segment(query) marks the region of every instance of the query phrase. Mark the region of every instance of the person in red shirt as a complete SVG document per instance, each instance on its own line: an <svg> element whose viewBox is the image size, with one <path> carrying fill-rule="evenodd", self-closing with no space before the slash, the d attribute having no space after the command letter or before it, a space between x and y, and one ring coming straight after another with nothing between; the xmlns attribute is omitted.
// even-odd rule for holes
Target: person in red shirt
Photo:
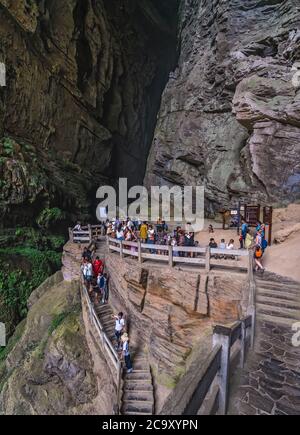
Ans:
<svg viewBox="0 0 300 435"><path fill-rule="evenodd" d="M102 259L101 261L99 257L96 257L96 259L93 263L93 270L94 274L96 277L101 273L103 273L104 265Z"/></svg>

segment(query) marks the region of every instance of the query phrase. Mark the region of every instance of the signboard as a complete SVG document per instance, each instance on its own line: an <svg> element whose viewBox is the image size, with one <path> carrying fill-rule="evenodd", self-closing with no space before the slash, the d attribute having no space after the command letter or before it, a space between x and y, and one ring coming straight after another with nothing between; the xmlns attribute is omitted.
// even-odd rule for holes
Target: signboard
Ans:
<svg viewBox="0 0 300 435"><path fill-rule="evenodd" d="M258 221L260 220L260 209L261 209L260 205L256 206L247 206L249 205L245 206L245 221L251 226L256 226Z"/></svg>
<svg viewBox="0 0 300 435"><path fill-rule="evenodd" d="M264 207L263 212L263 222L268 225L272 224L272 221L273 207Z"/></svg>

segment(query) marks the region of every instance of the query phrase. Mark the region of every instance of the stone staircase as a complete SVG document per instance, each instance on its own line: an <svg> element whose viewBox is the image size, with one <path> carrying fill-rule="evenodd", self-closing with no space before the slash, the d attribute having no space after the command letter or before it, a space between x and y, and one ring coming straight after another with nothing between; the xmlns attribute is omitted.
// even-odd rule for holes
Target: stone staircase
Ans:
<svg viewBox="0 0 300 435"><path fill-rule="evenodd" d="M105 304L105 305L100 304L95 306L95 310L105 333L112 343L115 344L116 340L115 335L115 322L113 318L114 313L112 308L109 304Z"/></svg>
<svg viewBox="0 0 300 435"><path fill-rule="evenodd" d="M300 322L300 284L287 279L276 277L271 279L266 276L263 278L257 279L257 290L256 303L258 318L262 321L267 321L291 328L291 325L299 320Z"/></svg>
<svg viewBox="0 0 300 435"><path fill-rule="evenodd" d="M154 411L154 395L152 375L149 362L145 355L141 353L132 353L133 365L133 372L129 374L124 371L122 404L121 409L121 414L126 415L153 415ZM85 245L78 245L70 242L64 247L63 262L63 266L62 270L65 280L81 279L80 265L82 256L82 252ZM114 312L110 304L96 304L95 310L105 333L114 346L116 345ZM97 248L94 257L98 257L103 260L105 259L106 247L105 239L97 242Z"/></svg>
<svg viewBox="0 0 300 435"><path fill-rule="evenodd" d="M257 289L256 302L257 310L256 337L254 350L249 353L246 366L234 388L233 385L229 413L244 415L300 415L300 347L293 346L292 338L295 333L292 329L293 325L300 321L300 283L266 272L257 276Z"/></svg>
<svg viewBox="0 0 300 435"><path fill-rule="evenodd" d="M153 415L154 411L154 395L151 370L148 359L142 354L133 355L132 354L133 364L133 372L129 374L125 373L124 377L123 392L121 414L124 415Z"/></svg>

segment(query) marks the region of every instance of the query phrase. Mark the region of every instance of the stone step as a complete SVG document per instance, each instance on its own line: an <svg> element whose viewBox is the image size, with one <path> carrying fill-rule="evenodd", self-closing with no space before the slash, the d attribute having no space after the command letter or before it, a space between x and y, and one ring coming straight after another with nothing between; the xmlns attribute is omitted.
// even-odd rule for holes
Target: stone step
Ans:
<svg viewBox="0 0 300 435"><path fill-rule="evenodd" d="M125 416L126 415L142 415L140 416L149 415L153 415L152 413L148 413L147 411L147 413L139 412L126 412Z"/></svg>
<svg viewBox="0 0 300 435"><path fill-rule="evenodd" d="M284 318L291 319L295 321L300 320L300 312L296 310L290 309L288 308L278 307L267 305L261 303L257 303L257 312L263 314L272 315Z"/></svg>
<svg viewBox="0 0 300 435"><path fill-rule="evenodd" d="M295 322L295 320L276 316L267 314L259 313L257 316L257 320L261 322L265 322L284 327L289 328L287 329L291 330L292 326Z"/></svg>
<svg viewBox="0 0 300 435"><path fill-rule="evenodd" d="M99 319L100 317L102 321L105 322L109 321L114 323L115 325L115 321L112 316L114 315L112 314L108 314L102 315L101 313L97 316L99 316Z"/></svg>
<svg viewBox="0 0 300 435"><path fill-rule="evenodd" d="M257 283L258 287L262 288L269 289L277 290L286 292L286 291L300 294L300 284L292 284L278 283L274 283L266 281L263 281L257 280Z"/></svg>
<svg viewBox="0 0 300 435"><path fill-rule="evenodd" d="M134 368L135 372L137 370L141 370L150 372L149 367L149 363L144 362L140 362L138 361L133 357L132 356L133 366L134 364Z"/></svg>
<svg viewBox="0 0 300 435"><path fill-rule="evenodd" d="M126 380L130 381L134 381L139 380L152 382L152 380L150 372L133 372L129 374L126 374Z"/></svg>
<svg viewBox="0 0 300 435"><path fill-rule="evenodd" d="M136 401L130 401L128 402L124 402L122 408L122 414L127 414L128 412L137 414L138 413L143 413L147 415L152 415L153 413L153 402L149 402L143 401L140 402Z"/></svg>
<svg viewBox="0 0 300 435"><path fill-rule="evenodd" d="M258 288L257 291L257 296L262 296L271 297L275 299L279 299L283 300L299 302L300 298L299 296L293 293L287 293L283 291L275 291L268 289L264 289Z"/></svg>
<svg viewBox="0 0 300 435"><path fill-rule="evenodd" d="M292 310L299 311L300 311L300 302L297 302L293 300L287 300L271 297L270 296L258 295L256 298L257 303L276 307L288 308Z"/></svg>
<svg viewBox="0 0 300 435"><path fill-rule="evenodd" d="M123 401L129 400L133 401L134 400L146 400L150 402L154 403L153 390L130 390L126 389L128 390L124 390L123 399Z"/></svg>
<svg viewBox="0 0 300 435"><path fill-rule="evenodd" d="M130 381L125 379L124 384L124 391L149 391L153 392L153 390L152 379L142 380L130 380Z"/></svg>

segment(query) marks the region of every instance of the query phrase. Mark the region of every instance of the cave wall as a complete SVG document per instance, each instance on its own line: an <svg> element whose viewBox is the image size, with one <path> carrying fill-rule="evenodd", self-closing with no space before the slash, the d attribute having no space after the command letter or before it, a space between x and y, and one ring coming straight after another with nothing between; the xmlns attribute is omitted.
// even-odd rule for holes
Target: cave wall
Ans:
<svg viewBox="0 0 300 435"><path fill-rule="evenodd" d="M6 188L0 195L2 215L12 216L19 206L22 210L17 220L27 215L29 221L42 206L53 204L74 212L74 216L80 213L89 213L98 185L114 182L115 177L127 176L130 184L141 183L144 176L147 157L152 140L162 92L176 60L176 46L177 0L169 2L126 0L32 0L0 0L0 61L7 65L7 87L1 88L0 135L14 139L13 156L4 155L5 148L0 146L0 152L4 157L0 164L0 177L6 180ZM36 169L39 186L32 190L28 178L32 161L25 155L24 144L30 144L34 148L35 161L41 162Z"/></svg>
<svg viewBox="0 0 300 435"><path fill-rule="evenodd" d="M180 55L178 66L172 74L164 92L154 139L149 157L145 185L189 185L197 183L206 187L207 210L213 212L224 206L236 203L238 199L280 204L300 199L300 145L299 79L300 41L300 11L298 2L291 0L183 0L181 4L179 29Z"/></svg>

